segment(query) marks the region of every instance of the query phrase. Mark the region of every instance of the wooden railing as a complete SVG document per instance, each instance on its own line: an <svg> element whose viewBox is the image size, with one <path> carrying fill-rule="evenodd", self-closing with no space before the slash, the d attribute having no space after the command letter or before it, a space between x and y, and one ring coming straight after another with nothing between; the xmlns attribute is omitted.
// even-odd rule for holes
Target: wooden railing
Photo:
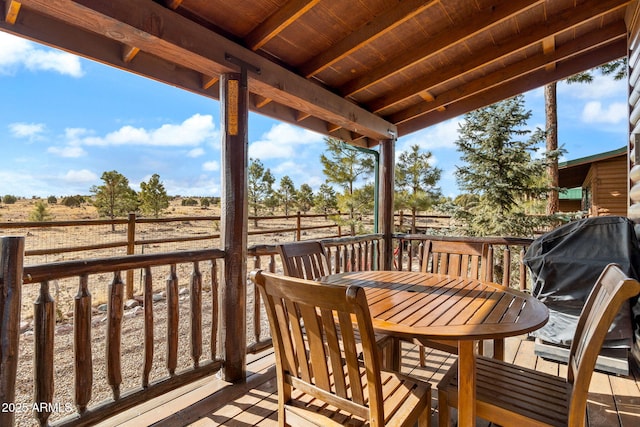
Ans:
<svg viewBox="0 0 640 427"><path fill-rule="evenodd" d="M405 270L412 271L419 270L422 262L423 243L428 240L456 240L488 243L494 246L494 260L501 260L500 264L494 265L494 280L506 286L518 288L523 291L531 291L527 279L527 272L523 260L526 250L533 240L525 238L497 237L466 237L438 236L419 234L397 234L393 236L396 242L394 254L394 267L399 270ZM514 250L518 253L515 258L511 255Z"/></svg>
<svg viewBox="0 0 640 427"><path fill-rule="evenodd" d="M218 317L219 306L217 261L224 257L223 251L213 249L162 254L142 255L71 261L23 267L23 296L30 286L38 286L36 298L33 302L34 315L33 328L33 390L34 414L41 426L47 424L54 409L54 371L60 367L54 364L56 316L55 302L50 293L50 287L53 282L67 278L77 278L77 287L73 315L74 395L69 397L78 411L60 420L56 420L56 425L86 425L167 392L179 386L218 371L223 363L217 352L219 332ZM134 269L144 270L143 321L142 331L133 331L136 351L142 354L141 372L122 371L124 292L123 273ZM92 339L92 297L88 287L91 281L99 280L106 274L112 277L99 285L108 288L107 298L104 366L94 366L95 354ZM190 265L191 275L188 285L190 345L186 348L179 346L179 281L176 270L178 265ZM166 284L166 324L155 325L153 282L164 279ZM90 407L95 372L104 372L112 397ZM9 325L2 324L2 354L18 354L18 341L9 340L5 348L5 327L12 332L8 336L13 337L18 324L13 317ZM166 354L154 355L154 348L158 339L154 334L154 328L166 330ZM123 390L123 373L129 377L138 375L138 386ZM178 360L181 353L190 355L190 366L179 368ZM2 396L13 388L4 381L0 384ZM203 283L202 267L210 269L207 273L211 283ZM167 361L164 371L157 372L158 359ZM211 301L203 302L204 288L210 289ZM20 312L19 292L17 300L7 302ZM158 278L155 272L159 268L165 271L166 278ZM22 254L14 253L11 257L3 255L3 259L18 259ZM0 425L13 425L12 421L0 419ZM203 340L205 333L209 348L204 349ZM17 238L2 238L3 243ZM205 306L210 307L208 313L202 313ZM207 331L203 330L205 316ZM153 367L157 371L151 376Z"/></svg>

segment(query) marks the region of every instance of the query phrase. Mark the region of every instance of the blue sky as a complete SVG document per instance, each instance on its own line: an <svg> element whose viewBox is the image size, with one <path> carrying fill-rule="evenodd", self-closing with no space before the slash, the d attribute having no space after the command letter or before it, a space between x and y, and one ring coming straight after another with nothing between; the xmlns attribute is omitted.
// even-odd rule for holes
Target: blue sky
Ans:
<svg viewBox="0 0 640 427"><path fill-rule="evenodd" d="M157 172L170 195L216 196L220 194L220 123L218 102L0 32L0 142L2 149L0 172L0 195L9 194L24 197L38 196L88 194L91 186L101 184L100 176L105 171L116 170L126 176L135 190ZM564 160L574 159L625 146L627 139L626 81L617 82L599 75L593 84L558 84L559 141L567 151ZM252 113L249 119L249 155L262 161L278 178L289 175L297 187L307 182L315 191L324 180L319 158L325 146L320 135ZM454 174L460 156L454 143L461 117L400 138L397 143L397 154L415 144L433 153L436 166L444 170L440 185L445 196L458 195ZM526 107L534 113L528 125L544 127L544 101L542 88L526 93Z"/></svg>

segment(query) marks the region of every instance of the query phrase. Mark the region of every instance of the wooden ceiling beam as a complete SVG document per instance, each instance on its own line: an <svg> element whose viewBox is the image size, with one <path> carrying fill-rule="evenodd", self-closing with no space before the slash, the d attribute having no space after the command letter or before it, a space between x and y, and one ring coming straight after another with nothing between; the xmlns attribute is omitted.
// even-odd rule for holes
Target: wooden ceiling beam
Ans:
<svg viewBox="0 0 640 427"><path fill-rule="evenodd" d="M435 86L446 83L458 78L463 78L468 74L476 71L487 65L505 58L509 55L523 50L540 42L545 39L556 35L570 28L576 27L591 19L599 19L604 14L609 12L610 3L618 4L621 0L604 0L609 2L603 6L603 0L589 0L576 9L569 9L549 17L544 25L536 26L527 32L523 32L505 43L489 47L482 52L478 52L463 63L447 67L415 81L414 83L394 91L388 95L369 102L367 106L370 111L383 114L384 110L414 96L417 92L433 90Z"/></svg>
<svg viewBox="0 0 640 427"><path fill-rule="evenodd" d="M108 2L89 0L50 1L46 0L27 0L22 2L24 7L34 9L68 24L139 48L144 51L185 68L189 68L202 74L212 75L239 71L239 66L229 61L232 56L253 67L260 73L248 73L250 91L281 104L291 106L297 110L304 111L325 121L337 124L353 132L365 135L375 140L388 138L390 132L396 132L395 126L378 116L251 51L201 26L195 25L189 20L150 0L140 1L140 7L132 7L128 0L115 0Z"/></svg>
<svg viewBox="0 0 640 427"><path fill-rule="evenodd" d="M403 136L447 120L452 119L473 110L484 107L554 81L562 80L575 74L617 59L627 54L626 39L606 45L566 62L558 63L556 69L550 72L543 69L522 76L498 87L494 87L489 90L477 93L472 96L448 105L447 109L443 112L435 111L414 118L398 125L399 136Z"/></svg>
<svg viewBox="0 0 640 427"><path fill-rule="evenodd" d="M21 3L17 1L9 0L5 0L4 5L4 21L10 24L15 24L18 16L21 5Z"/></svg>
<svg viewBox="0 0 640 427"><path fill-rule="evenodd" d="M397 125L403 122L458 101L462 100L481 92L506 84L511 81L536 70L543 69L549 71L548 65L570 60L574 57L581 55L592 48L615 43L626 38L626 27L623 22L617 22L598 31L587 34L578 39L559 47L551 53L546 55L542 53L525 59L507 66L500 70L477 79L460 85L448 91L438 95L432 102L424 102L386 117Z"/></svg>
<svg viewBox="0 0 640 427"><path fill-rule="evenodd" d="M245 38L245 43L250 49L255 51L259 49L279 34L301 16L307 12L317 4L321 0L291 0L279 9L256 28Z"/></svg>
<svg viewBox="0 0 640 427"><path fill-rule="evenodd" d="M355 78L341 86L338 90L342 96L351 96L363 90L420 62L425 61L455 44L471 38L480 32L488 30L517 15L545 1L543 0L499 0L494 4L469 16L467 21L458 23L452 28L448 28L430 39L428 43L410 50L406 50L394 59L388 61L360 76Z"/></svg>
<svg viewBox="0 0 640 427"><path fill-rule="evenodd" d="M553 35L542 40L542 48L543 52L545 55L549 55L554 52L556 47L555 42L555 38ZM547 64L545 68L549 71L551 71L556 68L555 67L555 62Z"/></svg>
<svg viewBox="0 0 640 427"><path fill-rule="evenodd" d="M407 0L400 3L395 3L388 9L380 14L375 20L368 22L328 49L319 55L310 60L300 67L300 71L304 76L308 78L320 72L346 56L387 33L403 23L421 13L426 9L440 2L436 0L424 1L426 0Z"/></svg>

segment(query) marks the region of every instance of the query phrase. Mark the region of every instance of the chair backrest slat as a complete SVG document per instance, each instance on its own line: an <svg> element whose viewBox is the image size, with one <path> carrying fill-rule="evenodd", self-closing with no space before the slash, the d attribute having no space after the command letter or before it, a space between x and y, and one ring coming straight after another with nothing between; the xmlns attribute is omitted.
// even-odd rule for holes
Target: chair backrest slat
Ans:
<svg viewBox="0 0 640 427"><path fill-rule="evenodd" d="M571 395L569 418L569 425L573 425L583 419L586 408L589 386L599 353L610 326L619 311L626 301L640 294L640 283L626 276L622 270L616 264L610 264L605 268L593 287L580 315L570 350L569 356L567 380L573 387Z"/></svg>
<svg viewBox="0 0 640 427"><path fill-rule="evenodd" d="M425 242L423 249L421 271L484 280L493 281L493 250L492 245L486 243L476 242L437 240L432 240Z"/></svg>
<svg viewBox="0 0 640 427"><path fill-rule="evenodd" d="M283 267L285 275L295 277L311 280L330 274L329 263L325 250L321 243L317 241L305 241L303 242L297 242L278 245L277 249L280 254L283 263Z"/></svg>
<svg viewBox="0 0 640 427"><path fill-rule="evenodd" d="M272 331L277 362L279 387L289 385L303 388L305 392L338 408L384 425L384 417L379 357L375 345L374 331L364 290L356 286L347 287L325 284L298 278L258 271L252 273L252 278L262 295ZM356 343L363 355L365 369L361 370ZM353 331L357 326L358 334Z"/></svg>

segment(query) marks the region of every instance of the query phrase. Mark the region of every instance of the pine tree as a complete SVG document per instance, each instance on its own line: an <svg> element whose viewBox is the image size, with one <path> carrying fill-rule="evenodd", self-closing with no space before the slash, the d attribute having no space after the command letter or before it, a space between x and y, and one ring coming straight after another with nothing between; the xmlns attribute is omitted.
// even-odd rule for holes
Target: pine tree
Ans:
<svg viewBox="0 0 640 427"><path fill-rule="evenodd" d="M410 208L412 215L412 223L411 232L416 233L416 215L418 211L425 211L429 209L440 195L440 193L437 183L441 175L441 169L434 167L430 164L432 156L431 152L420 153L420 147L417 145L412 145L409 151L400 153L395 172L396 181L395 184L399 202L397 207L402 208Z"/></svg>
<svg viewBox="0 0 640 427"><path fill-rule="evenodd" d="M325 215L332 211L337 210L337 198L335 190L328 183L324 183L319 186L318 192L314 198L314 205L316 210L325 214Z"/></svg>
<svg viewBox="0 0 640 427"><path fill-rule="evenodd" d="M138 206L137 195L135 191L129 187L129 182L126 177L114 170L109 172L104 172L101 177L104 184L100 186L93 186L90 191L95 195L93 204L97 208L99 216L108 217L113 220L117 217L136 211ZM112 224L112 231L115 231L115 224Z"/></svg>
<svg viewBox="0 0 640 427"><path fill-rule="evenodd" d="M40 200L36 204L34 208L29 215L29 220L35 222L41 222L50 221L53 217L44 201Z"/></svg>
<svg viewBox="0 0 640 427"><path fill-rule="evenodd" d="M153 174L148 182L143 182L140 184L141 190L140 194L141 204L141 208L143 212L153 215L154 218L158 218L163 210L169 208L169 198L163 184L160 182L160 178L158 174Z"/></svg>
<svg viewBox="0 0 640 427"><path fill-rule="evenodd" d="M461 159L466 165L457 168L456 176L460 189L477 196L477 202L459 214L468 222L470 234L503 236L508 235L531 235L540 224L540 217L527 215L524 208L524 201L530 199L543 199L550 188L539 178L544 175L546 168L546 158L535 158L533 154L540 148L544 133L539 129L532 134L525 126L532 113L524 110L524 97L521 95L475 111L465 115L459 130L459 137L456 143L461 154Z"/></svg>
<svg viewBox="0 0 640 427"><path fill-rule="evenodd" d="M324 138L327 145L327 155L322 154L320 159L323 166L323 172L327 178L327 182L334 183L343 188L343 192L339 200L340 205L346 208L349 215L349 222L351 234L355 236L357 220L362 212L356 211L354 197L354 193L358 182L369 177L374 169L374 162L372 156L368 155L348 146L341 141L334 138Z"/></svg>
<svg viewBox="0 0 640 427"><path fill-rule="evenodd" d="M314 205L314 195L311 186L305 183L301 185L297 193L296 198L296 203L298 207L302 212L306 214Z"/></svg>
<svg viewBox="0 0 640 427"><path fill-rule="evenodd" d="M296 192L294 184L290 177L285 175L281 179L279 188L277 193L280 204L284 207L285 215L289 216L289 209L295 204Z"/></svg>
<svg viewBox="0 0 640 427"><path fill-rule="evenodd" d="M272 187L275 179L268 168L267 170L259 159L250 159L250 162L248 172L248 200L250 209L253 211L254 221L255 228L258 226L258 222L257 218L261 210L267 205L268 201L273 195L273 189Z"/></svg>

